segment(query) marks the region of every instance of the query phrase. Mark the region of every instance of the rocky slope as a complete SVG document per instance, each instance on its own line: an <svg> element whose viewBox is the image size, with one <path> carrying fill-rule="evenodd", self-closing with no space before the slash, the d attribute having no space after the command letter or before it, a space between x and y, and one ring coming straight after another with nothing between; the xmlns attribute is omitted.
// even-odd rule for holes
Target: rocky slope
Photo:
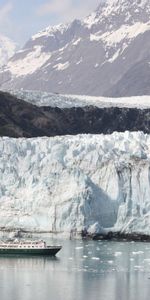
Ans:
<svg viewBox="0 0 150 300"><path fill-rule="evenodd" d="M150 109L106 107L87 106L64 108L46 106L44 107L39 107L18 99L10 94L0 92L0 136L19 137L32 137L45 136L68 135L66 134L74 135L82 133L86 133L97 134L102 133L107 134L115 131L119 131L123 132L127 130L134 131L140 130L146 133L150 133Z"/></svg>
<svg viewBox="0 0 150 300"><path fill-rule="evenodd" d="M26 44L23 49L14 55L5 68L0 74L0 80L1 88L20 88L54 92L74 94L99 95L137 95L140 89L142 94L149 94L149 72L147 69L149 64L150 32L150 4L149 0L136 0L132 1L126 0L108 0L101 1L97 9L82 21L76 20L69 24L61 25L53 27L49 27L33 36ZM145 67L143 67L142 76L134 69L141 61L145 61ZM129 83L127 72L131 73L130 78L133 80ZM115 91L110 89L117 85ZM128 87L130 83L130 91L128 93ZM123 88L126 81L126 88ZM136 73L136 79L133 78Z"/></svg>
<svg viewBox="0 0 150 300"><path fill-rule="evenodd" d="M144 59L132 66L123 76L112 88L105 93L105 96L119 97L137 95L150 95L150 55Z"/></svg>

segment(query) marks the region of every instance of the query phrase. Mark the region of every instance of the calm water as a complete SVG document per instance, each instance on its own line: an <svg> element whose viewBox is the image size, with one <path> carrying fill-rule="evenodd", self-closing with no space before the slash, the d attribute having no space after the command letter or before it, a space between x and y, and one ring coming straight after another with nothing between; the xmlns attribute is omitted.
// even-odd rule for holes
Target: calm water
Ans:
<svg viewBox="0 0 150 300"><path fill-rule="evenodd" d="M58 241L54 240L52 244L62 244L63 248L56 259L52 258L25 258L21 257L15 258L0 258L0 300L28 300L32 299L41 300L103 300L150 300L150 244L146 243L100 242L85 241L87 242L77 241Z"/></svg>

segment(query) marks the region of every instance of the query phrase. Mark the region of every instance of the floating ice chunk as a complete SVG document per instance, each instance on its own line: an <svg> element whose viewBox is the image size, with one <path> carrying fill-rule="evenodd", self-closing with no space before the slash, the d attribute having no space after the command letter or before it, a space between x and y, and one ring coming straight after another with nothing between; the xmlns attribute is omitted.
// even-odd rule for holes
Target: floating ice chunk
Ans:
<svg viewBox="0 0 150 300"><path fill-rule="evenodd" d="M124 253L120 252L115 252L114 256L116 256L117 257L122 255Z"/></svg>
<svg viewBox="0 0 150 300"><path fill-rule="evenodd" d="M144 262L150 262L150 258L146 258L145 260L144 258Z"/></svg>
<svg viewBox="0 0 150 300"><path fill-rule="evenodd" d="M133 255L140 255L145 253L142 251L135 251L137 252L132 252Z"/></svg>
<svg viewBox="0 0 150 300"><path fill-rule="evenodd" d="M82 247L75 247L76 250L80 250L84 248Z"/></svg>

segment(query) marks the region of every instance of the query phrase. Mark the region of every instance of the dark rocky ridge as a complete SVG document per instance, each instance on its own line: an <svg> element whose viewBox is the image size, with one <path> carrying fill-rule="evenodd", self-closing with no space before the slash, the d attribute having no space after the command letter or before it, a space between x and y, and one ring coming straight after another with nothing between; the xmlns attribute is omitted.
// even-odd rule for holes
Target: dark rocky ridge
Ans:
<svg viewBox="0 0 150 300"><path fill-rule="evenodd" d="M38 107L16 98L7 93L0 92L0 136L19 137L34 137L41 136L72 135L85 133L86 134L101 134L99 133L109 134L115 131L123 132L127 130L132 131L142 131L146 133L150 133L150 109L143 110L132 108L98 108L93 106L59 109L61 108L43 107Z"/></svg>

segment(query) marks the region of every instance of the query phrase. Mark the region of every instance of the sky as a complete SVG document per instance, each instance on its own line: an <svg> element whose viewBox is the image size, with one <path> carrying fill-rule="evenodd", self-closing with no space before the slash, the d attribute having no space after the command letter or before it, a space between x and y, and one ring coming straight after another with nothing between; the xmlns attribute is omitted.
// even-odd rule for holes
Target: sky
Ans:
<svg viewBox="0 0 150 300"><path fill-rule="evenodd" d="M6 35L13 40L19 45L21 46L34 34L48 26L62 23L66 23L75 19L80 19L86 16L96 8L101 0L0 0L0 34Z"/></svg>

